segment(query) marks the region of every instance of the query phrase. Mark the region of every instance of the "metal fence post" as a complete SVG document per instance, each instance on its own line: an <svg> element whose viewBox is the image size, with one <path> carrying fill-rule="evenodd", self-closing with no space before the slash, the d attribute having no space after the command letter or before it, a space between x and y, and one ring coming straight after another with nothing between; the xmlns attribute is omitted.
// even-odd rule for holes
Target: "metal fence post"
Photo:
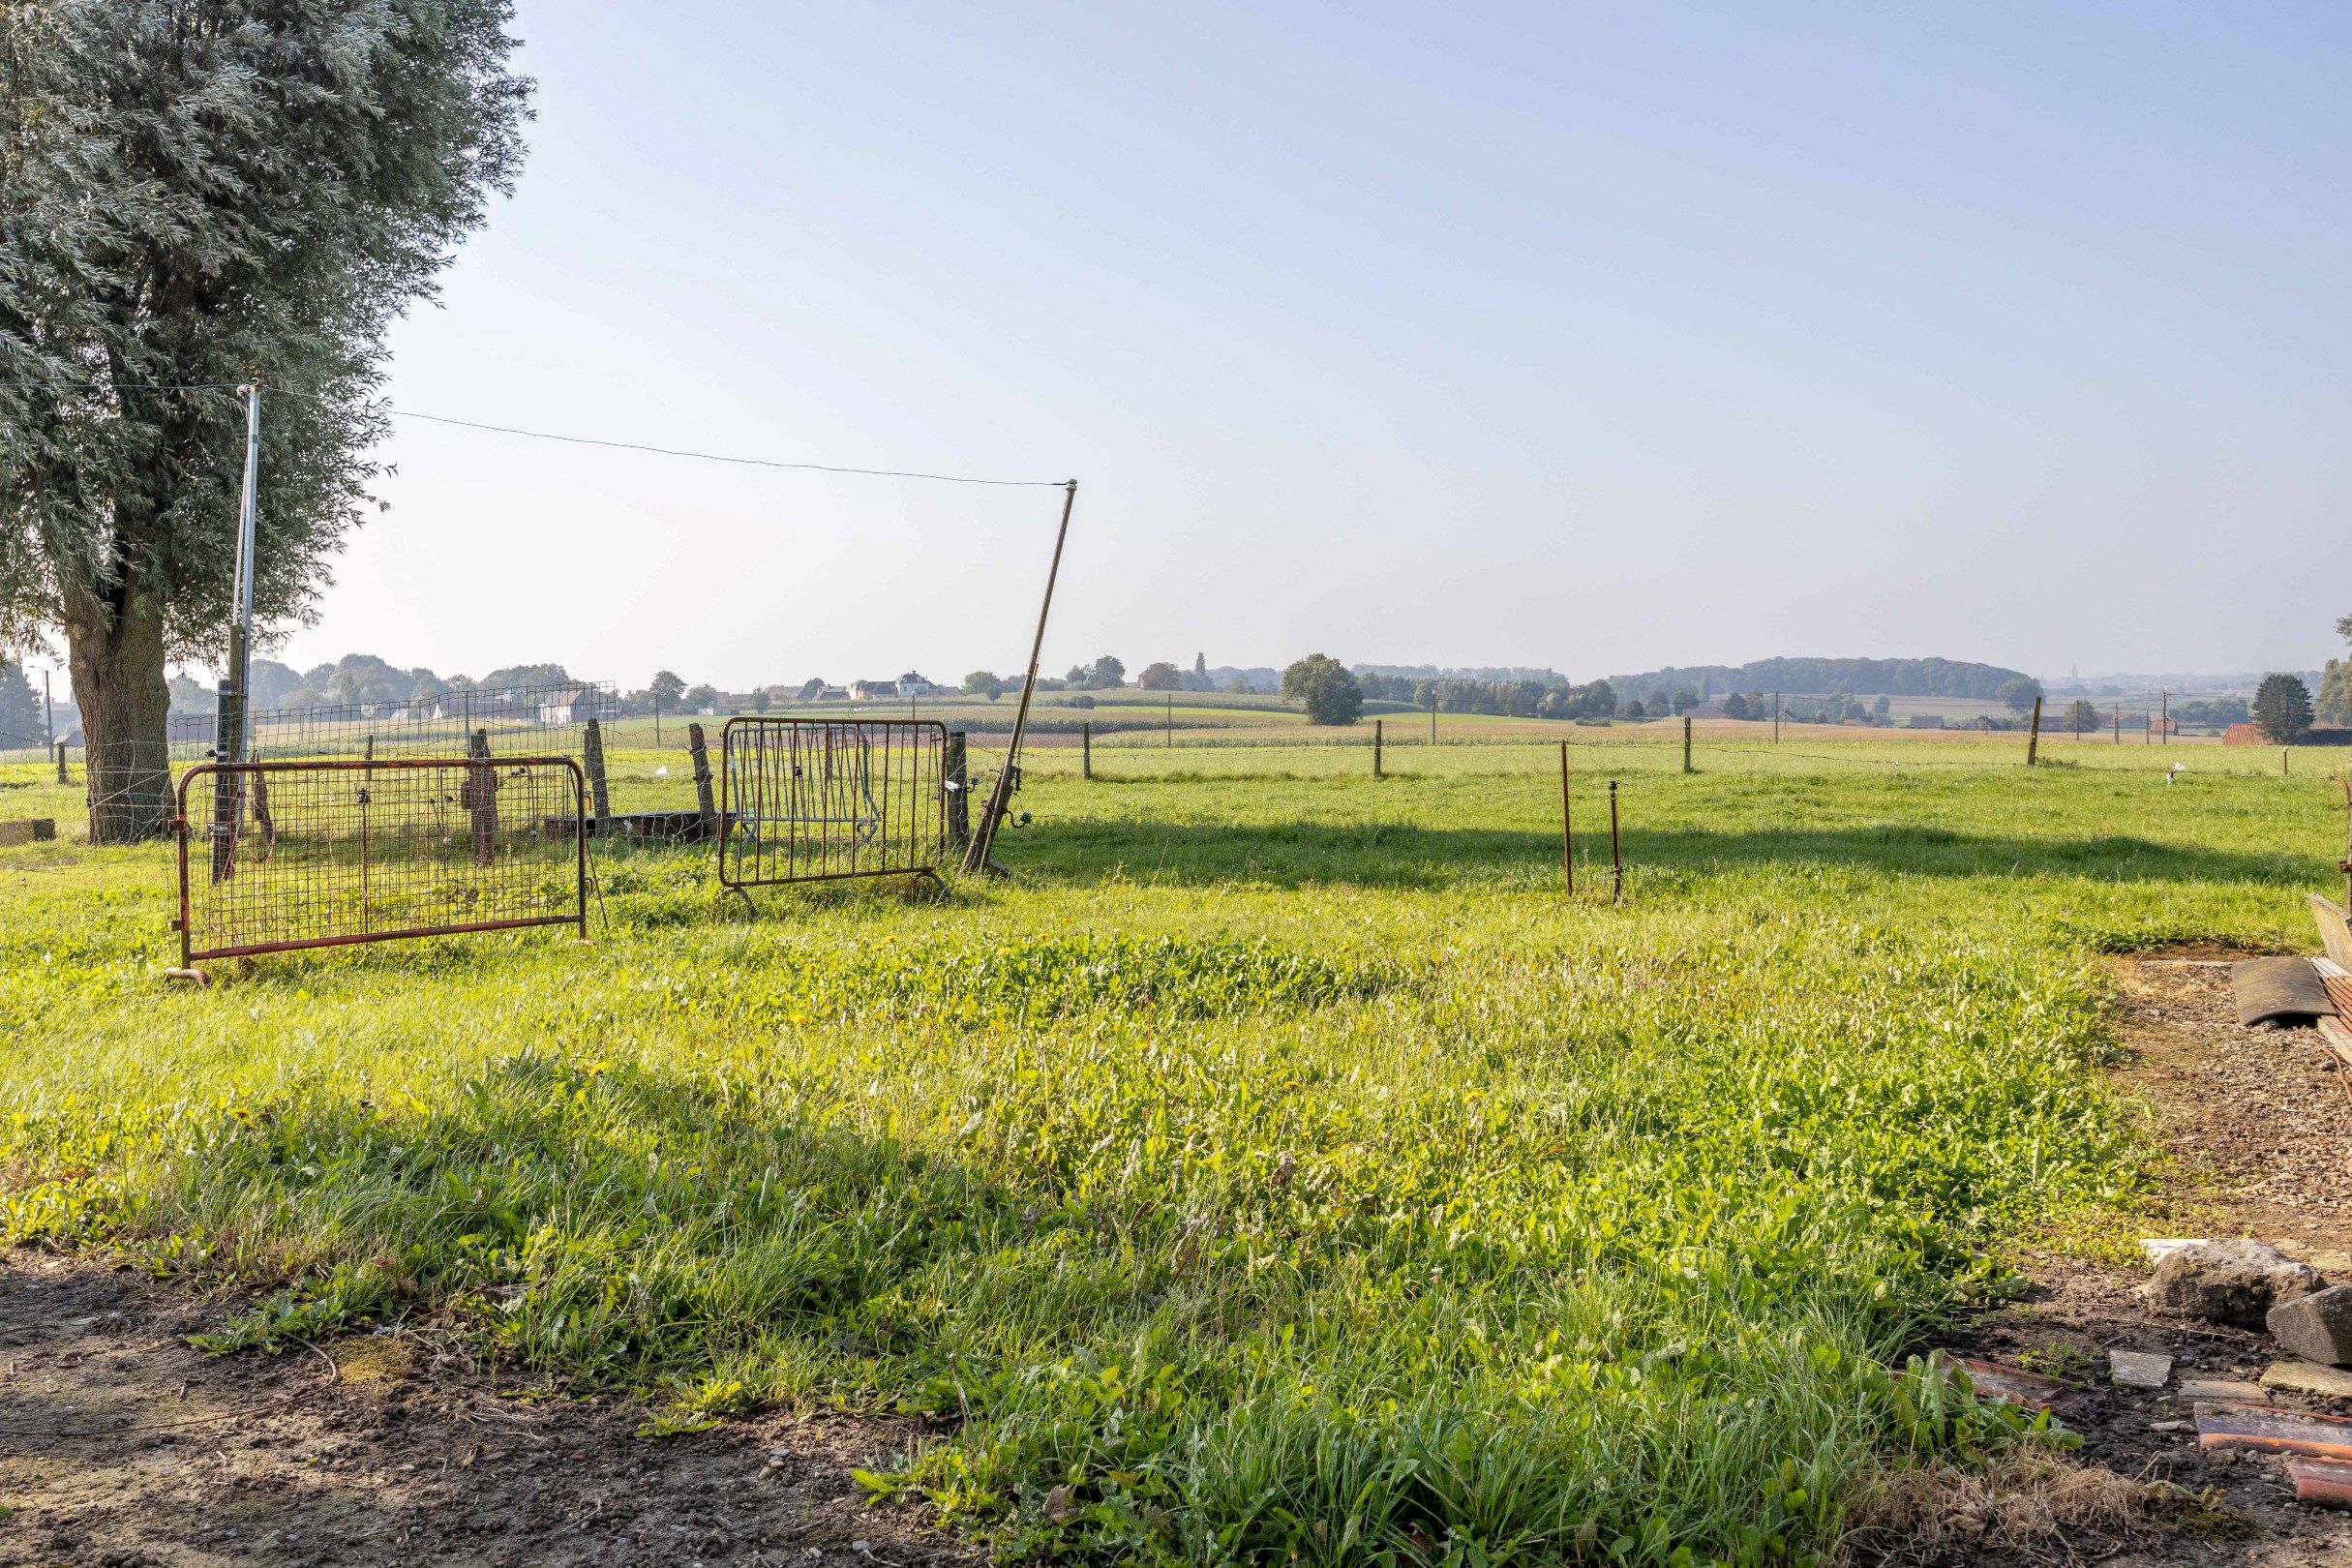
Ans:
<svg viewBox="0 0 2352 1568"><path fill-rule="evenodd" d="M1563 868L1567 893L1573 897L1575 890L1573 853L1572 820L1569 782L1568 742L1563 740L1559 744L1562 813L1562 843Z"/></svg>
<svg viewBox="0 0 2352 1568"><path fill-rule="evenodd" d="M1619 828L1617 781L1612 779L1608 784L1610 804L1613 869L1612 904L1616 904L1622 899L1623 872Z"/></svg>

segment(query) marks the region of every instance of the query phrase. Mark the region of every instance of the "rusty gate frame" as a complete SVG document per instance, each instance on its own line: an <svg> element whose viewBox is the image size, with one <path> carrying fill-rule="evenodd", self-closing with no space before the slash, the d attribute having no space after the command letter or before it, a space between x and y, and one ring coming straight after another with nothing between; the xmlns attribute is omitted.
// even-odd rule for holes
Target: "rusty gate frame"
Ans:
<svg viewBox="0 0 2352 1568"><path fill-rule="evenodd" d="M740 715L730 717L722 727L716 841L718 881L722 887L749 900L749 889L892 876L925 877L942 883L939 866L947 856L950 834L948 790L949 732L945 721L857 716L834 718L777 715ZM862 870L829 871L799 876L742 878L730 873L729 857L739 816L733 799L737 729L750 731L838 730L842 729L926 732L936 735L941 772L936 786L938 829L929 846L930 863Z"/></svg>
<svg viewBox="0 0 2352 1568"><path fill-rule="evenodd" d="M588 879L587 784L579 762L566 756L498 758L319 759L232 763L207 762L191 767L180 776L173 826L177 842L180 973L199 980L205 978L193 965L201 961L388 941L570 924L586 939ZM575 887L573 914L501 919L246 944L198 950L193 945L190 849L189 791L199 775L257 780L283 774L446 769L459 766L498 769L525 768L561 769L570 774L574 798ZM216 782L216 798L229 802L228 811L241 816L242 788L225 796ZM265 788L255 792L256 816L265 812Z"/></svg>

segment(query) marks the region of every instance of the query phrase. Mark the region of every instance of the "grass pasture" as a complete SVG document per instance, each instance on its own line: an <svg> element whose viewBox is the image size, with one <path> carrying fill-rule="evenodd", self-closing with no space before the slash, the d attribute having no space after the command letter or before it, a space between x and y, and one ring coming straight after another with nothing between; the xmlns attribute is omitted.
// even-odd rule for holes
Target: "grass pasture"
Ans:
<svg viewBox="0 0 2352 1568"><path fill-rule="evenodd" d="M1678 748L1597 731L1572 754L1582 849L1606 859L1604 780L1621 779L1629 902L1613 908L1589 859L1573 901L1559 894L1557 755L1539 745L1397 747L1379 782L1361 750L1315 745L1099 743L1095 783L1061 750L1029 759L1030 828L1000 840L1017 884L769 893L748 917L693 851L603 851L594 947L536 933L273 958L202 991L166 985L167 858L60 842L0 851L0 1226L14 1242L111 1248L163 1273L237 1281L267 1293L223 1343L263 1347L402 1320L452 1325L525 1384L645 1393L651 1435L771 1404L919 1414L931 1435L870 1486L919 1497L1009 1555L1122 1554L1192 1560L1774 1564L1822 1559L1872 1471L2004 1441L2008 1423L1932 1375L1892 1375L1943 1314L2002 1286L2004 1248L2041 1226L2129 1207L2156 1155L2099 1073L2109 1044L2103 954L2182 942L2305 946L2304 893L2333 886L2344 819L2322 765L2281 779L2275 752L2095 746L2029 774L2012 740L1723 742L1683 777ZM617 806L676 784L675 755L618 752ZM0 794L0 812L69 815L65 791L27 780Z"/></svg>

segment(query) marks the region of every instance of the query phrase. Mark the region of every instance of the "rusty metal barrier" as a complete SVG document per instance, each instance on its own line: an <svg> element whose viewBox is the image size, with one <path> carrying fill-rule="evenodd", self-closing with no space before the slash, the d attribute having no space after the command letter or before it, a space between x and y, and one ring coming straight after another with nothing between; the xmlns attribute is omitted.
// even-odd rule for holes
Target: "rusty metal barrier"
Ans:
<svg viewBox="0 0 2352 1568"><path fill-rule="evenodd" d="M950 777L948 731L942 722L890 719L803 719L747 716L729 719L721 736L719 881L737 892L758 886L904 874L933 877L947 853L950 798L961 785Z"/></svg>
<svg viewBox="0 0 2352 1568"><path fill-rule="evenodd" d="M493 759L471 758L266 762L196 765L180 779L176 824L182 972L201 979L197 961L407 938L568 924L585 934L588 880L584 776L569 758Z"/></svg>

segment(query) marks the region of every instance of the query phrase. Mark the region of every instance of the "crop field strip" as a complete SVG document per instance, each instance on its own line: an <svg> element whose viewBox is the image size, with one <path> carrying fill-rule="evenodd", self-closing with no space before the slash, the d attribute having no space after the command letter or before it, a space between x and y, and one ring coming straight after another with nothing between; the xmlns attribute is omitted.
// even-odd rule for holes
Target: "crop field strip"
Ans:
<svg viewBox="0 0 2352 1568"><path fill-rule="evenodd" d="M2009 739L1928 744L1981 766L1915 769L1745 756L1680 776L1678 744L1578 747L1579 789L1625 776L1631 902L1559 895L1555 750L1451 744L1391 759L1401 778L1330 747L1120 751L1111 778L1081 783L1070 756L1033 758L1023 803L1040 825L999 840L1023 880L931 896L886 887L778 894L756 920L715 897L707 849L599 848L604 915L593 950L532 934L273 959L207 993L164 988L169 878L158 853L55 843L0 851L1 1220L13 1240L113 1248L159 1270L274 1290L222 1343L269 1345L385 1321L452 1325L517 1377L647 1394L661 1431L768 1404L920 1411L941 1435L868 1482L1008 1548L1242 1558L1787 1562L1834 1552L1844 1509L1876 1471L2010 1438L2001 1418L1889 1370L1937 1319L2001 1280L2003 1249L2047 1223L2128 1210L2156 1153L2099 1073L2107 1049L2103 954L2192 940L2269 948L2304 943L2303 892L2331 886L2343 806L2324 778L2221 769L2221 748L2156 748L2027 773ZM617 752L615 805L679 787L676 752Z"/></svg>

